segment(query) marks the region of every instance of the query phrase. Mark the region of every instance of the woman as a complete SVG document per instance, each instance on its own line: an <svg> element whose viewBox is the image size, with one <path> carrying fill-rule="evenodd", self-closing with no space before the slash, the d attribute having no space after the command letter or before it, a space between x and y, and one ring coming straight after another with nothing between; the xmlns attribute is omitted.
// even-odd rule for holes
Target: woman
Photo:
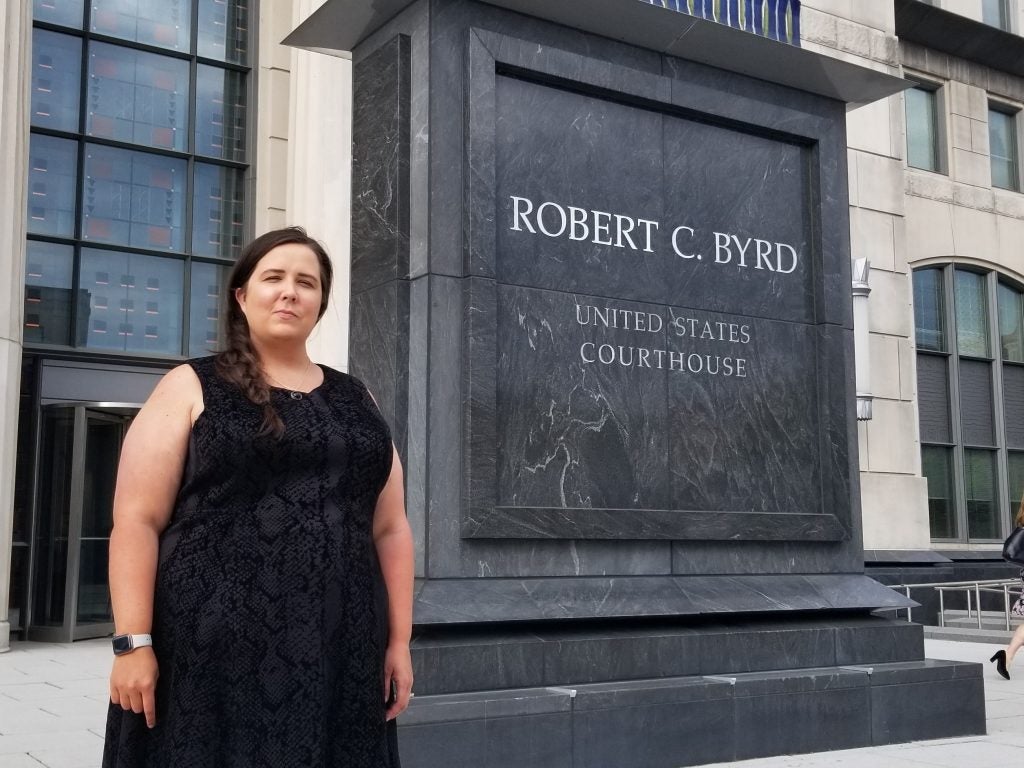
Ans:
<svg viewBox="0 0 1024 768"><path fill-rule="evenodd" d="M332 279L331 262L321 246L297 227L263 234L243 251L228 281L226 349L215 357L193 360L168 372L134 420L123 447L114 504L114 527L110 544L110 582L116 632L104 761L105 768L147 766L398 768L394 720L408 705L413 677L410 656L413 556L411 532L405 517L402 470L387 427L366 388L354 377L311 363L305 342L326 308Z"/></svg>
<svg viewBox="0 0 1024 768"><path fill-rule="evenodd" d="M1024 644L1024 623L1017 626L1006 649L999 651L989 660L996 663L998 673L1006 679L1010 679L1009 668L1016 654ZM1011 615L1018 617L1024 617L1024 593L1014 603L1011 609ZM1024 500L1023 498L1015 519L1015 524L1018 528L1024 526ZM1019 576L1024 584L1024 569L1022 569Z"/></svg>

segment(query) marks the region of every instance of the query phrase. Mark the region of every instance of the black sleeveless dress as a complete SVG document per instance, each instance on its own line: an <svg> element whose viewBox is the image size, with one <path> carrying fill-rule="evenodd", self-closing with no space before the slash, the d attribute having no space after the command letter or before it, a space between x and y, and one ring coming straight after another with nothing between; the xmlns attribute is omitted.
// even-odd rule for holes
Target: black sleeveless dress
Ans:
<svg viewBox="0 0 1024 768"><path fill-rule="evenodd" d="M190 361L203 387L204 409L192 430L182 484L171 521L161 537L152 633L159 666L156 728L147 729L144 716L110 705L107 724L103 768L320 768L398 768L395 722L385 723L383 664L388 628L387 595L372 537L372 522L377 498L389 475L393 456L390 432L365 387L356 378L325 367L322 386L297 398L285 390L273 390L273 402L287 429L282 438L258 437L263 412L215 373L213 357Z"/></svg>

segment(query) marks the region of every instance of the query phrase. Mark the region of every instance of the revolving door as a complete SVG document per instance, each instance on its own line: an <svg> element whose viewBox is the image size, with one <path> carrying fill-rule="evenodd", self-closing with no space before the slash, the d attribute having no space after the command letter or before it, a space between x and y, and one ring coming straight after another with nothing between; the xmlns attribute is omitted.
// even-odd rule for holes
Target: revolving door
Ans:
<svg viewBox="0 0 1024 768"><path fill-rule="evenodd" d="M27 637L32 640L63 642L105 636L113 631L107 571L115 478L124 436L139 405L115 403L63 403L43 406L40 424L40 450L36 489L31 561L32 581Z"/></svg>

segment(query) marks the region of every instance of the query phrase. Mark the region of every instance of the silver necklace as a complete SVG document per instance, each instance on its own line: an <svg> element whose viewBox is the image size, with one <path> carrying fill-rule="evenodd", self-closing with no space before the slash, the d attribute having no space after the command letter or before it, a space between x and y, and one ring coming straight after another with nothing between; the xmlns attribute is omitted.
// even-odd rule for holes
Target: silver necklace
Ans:
<svg viewBox="0 0 1024 768"><path fill-rule="evenodd" d="M285 385L274 377L268 371L263 370L264 375L274 384L278 387L289 392L289 396L294 400L301 400L305 396L303 392ZM313 364L310 358L299 382L301 387L302 382L306 380Z"/></svg>

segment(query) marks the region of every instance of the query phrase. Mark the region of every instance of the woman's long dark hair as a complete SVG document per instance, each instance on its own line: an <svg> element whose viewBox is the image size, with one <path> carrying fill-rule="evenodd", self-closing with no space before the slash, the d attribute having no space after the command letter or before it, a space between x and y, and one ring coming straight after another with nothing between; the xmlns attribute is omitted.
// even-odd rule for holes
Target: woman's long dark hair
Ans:
<svg viewBox="0 0 1024 768"><path fill-rule="evenodd" d="M262 371L258 354L252 345L249 326L235 295L236 290L245 286L260 260L276 247L288 244L298 244L306 246L315 254L319 264L322 296L317 320L321 319L327 308L333 277L332 263L323 246L300 227L289 227L268 232L256 238L243 249L229 276L225 295L224 346L216 358L216 369L222 378L237 385L251 402L262 407L264 417L260 434L280 437L284 431L284 424L272 404L269 386Z"/></svg>

